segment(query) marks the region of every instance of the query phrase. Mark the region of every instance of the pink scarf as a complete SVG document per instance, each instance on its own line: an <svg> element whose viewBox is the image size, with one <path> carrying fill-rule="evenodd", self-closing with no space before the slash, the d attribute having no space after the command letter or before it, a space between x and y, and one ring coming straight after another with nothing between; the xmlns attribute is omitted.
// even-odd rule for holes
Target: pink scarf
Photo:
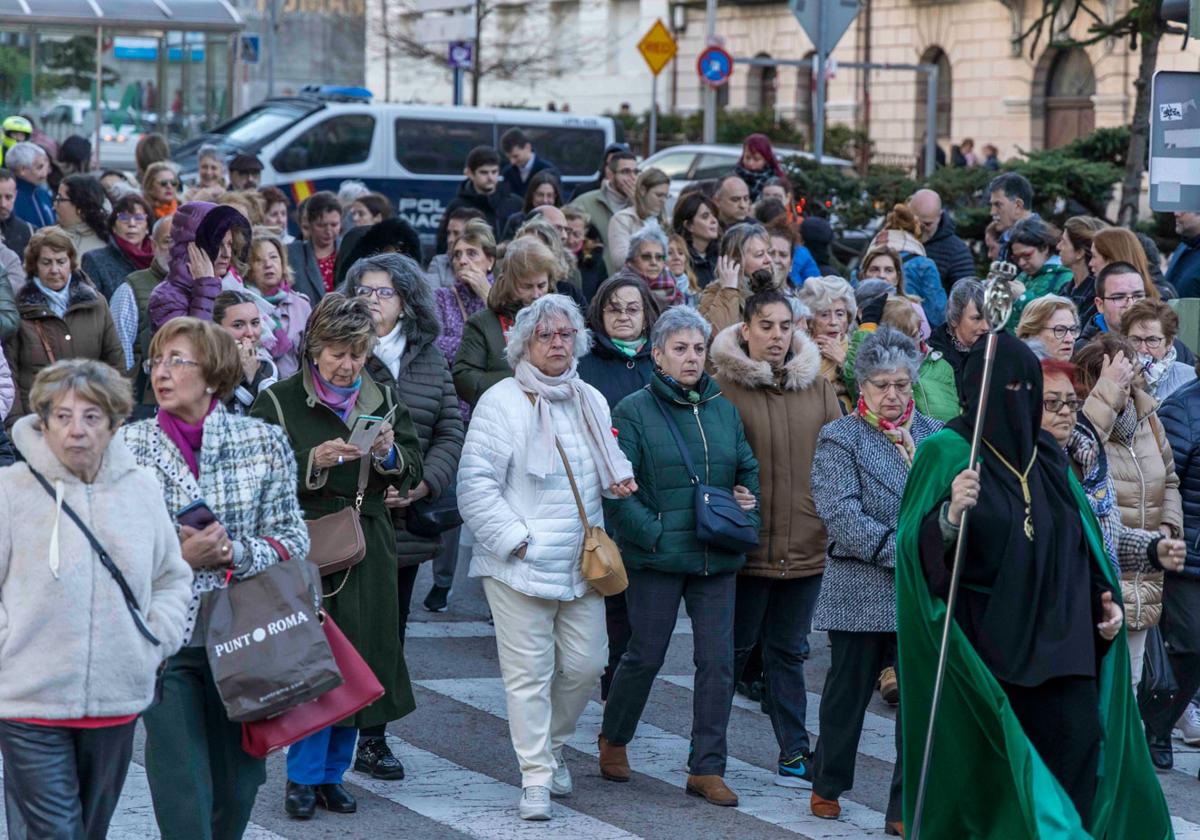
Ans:
<svg viewBox="0 0 1200 840"><path fill-rule="evenodd" d="M198 425L190 424L167 411L161 409L157 414L157 423L165 435L176 445L194 477L199 479L199 466L198 457L202 447L204 419ZM217 397L212 397L205 419L214 411L218 403Z"/></svg>
<svg viewBox="0 0 1200 840"><path fill-rule="evenodd" d="M352 412L357 400L362 381L361 373L352 385L347 387L337 386L324 379L315 365L310 362L310 367L314 389L316 396L345 422Z"/></svg>

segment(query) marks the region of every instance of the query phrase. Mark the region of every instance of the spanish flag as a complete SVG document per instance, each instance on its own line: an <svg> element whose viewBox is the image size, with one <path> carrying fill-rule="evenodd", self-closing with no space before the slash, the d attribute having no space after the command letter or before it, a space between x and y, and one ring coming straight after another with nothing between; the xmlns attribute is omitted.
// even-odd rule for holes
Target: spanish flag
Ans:
<svg viewBox="0 0 1200 840"><path fill-rule="evenodd" d="M294 201L298 205L313 194L316 191L313 182L309 180L294 182L292 185L292 190Z"/></svg>

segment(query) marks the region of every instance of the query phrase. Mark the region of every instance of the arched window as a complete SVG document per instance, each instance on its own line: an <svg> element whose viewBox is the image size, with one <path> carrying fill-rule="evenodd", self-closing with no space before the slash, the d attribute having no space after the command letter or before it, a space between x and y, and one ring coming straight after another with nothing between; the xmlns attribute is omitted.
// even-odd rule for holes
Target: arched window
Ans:
<svg viewBox="0 0 1200 840"><path fill-rule="evenodd" d="M795 110L795 122L803 131L811 146L814 135L814 114L816 89L815 85L816 73L815 68L799 67L797 72ZM811 50L802 57L806 60L816 61L816 50Z"/></svg>
<svg viewBox="0 0 1200 840"><path fill-rule="evenodd" d="M1057 50L1050 63L1045 84L1045 121L1044 148L1057 148L1092 132L1095 126L1093 97L1096 91L1095 76L1091 62L1083 48L1075 47Z"/></svg>
<svg viewBox="0 0 1200 840"><path fill-rule="evenodd" d="M927 49L920 60L920 64L936 64L938 68L937 93L937 139L943 147L948 147L951 141L952 117L952 69L947 55L943 49L936 45ZM921 142L925 136L927 123L928 82L926 74L922 73L917 75L916 105L916 139L918 146L922 146Z"/></svg>
<svg viewBox="0 0 1200 840"><path fill-rule="evenodd" d="M751 110L774 110L777 99L777 68L766 66L751 66L750 71L747 75L747 107ZM754 57L759 58L770 58L769 54L761 52Z"/></svg>

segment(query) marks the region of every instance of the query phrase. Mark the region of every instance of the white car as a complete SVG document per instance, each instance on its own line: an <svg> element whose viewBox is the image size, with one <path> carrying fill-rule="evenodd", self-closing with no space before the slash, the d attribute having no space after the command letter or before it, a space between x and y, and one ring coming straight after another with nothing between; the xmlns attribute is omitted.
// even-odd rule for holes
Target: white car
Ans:
<svg viewBox="0 0 1200 840"><path fill-rule="evenodd" d="M696 181L718 178L731 173L742 153L741 145L723 144L685 144L662 149L641 162L639 169L655 167L663 171L671 180L667 209L668 216L672 211L677 197L687 187ZM781 161L794 156L815 160L815 156L810 152L784 147L775 147L776 155ZM844 170L853 169L853 162L826 155L821 158L821 164Z"/></svg>

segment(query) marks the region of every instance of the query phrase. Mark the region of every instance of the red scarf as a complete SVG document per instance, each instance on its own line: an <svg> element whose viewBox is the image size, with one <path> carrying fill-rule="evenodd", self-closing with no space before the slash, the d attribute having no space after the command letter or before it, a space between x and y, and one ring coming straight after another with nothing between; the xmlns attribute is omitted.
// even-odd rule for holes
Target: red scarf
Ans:
<svg viewBox="0 0 1200 840"><path fill-rule="evenodd" d="M139 270L144 270L150 267L154 256L153 245L149 236L145 237L141 244L134 244L118 236L114 236L112 241L135 268Z"/></svg>

